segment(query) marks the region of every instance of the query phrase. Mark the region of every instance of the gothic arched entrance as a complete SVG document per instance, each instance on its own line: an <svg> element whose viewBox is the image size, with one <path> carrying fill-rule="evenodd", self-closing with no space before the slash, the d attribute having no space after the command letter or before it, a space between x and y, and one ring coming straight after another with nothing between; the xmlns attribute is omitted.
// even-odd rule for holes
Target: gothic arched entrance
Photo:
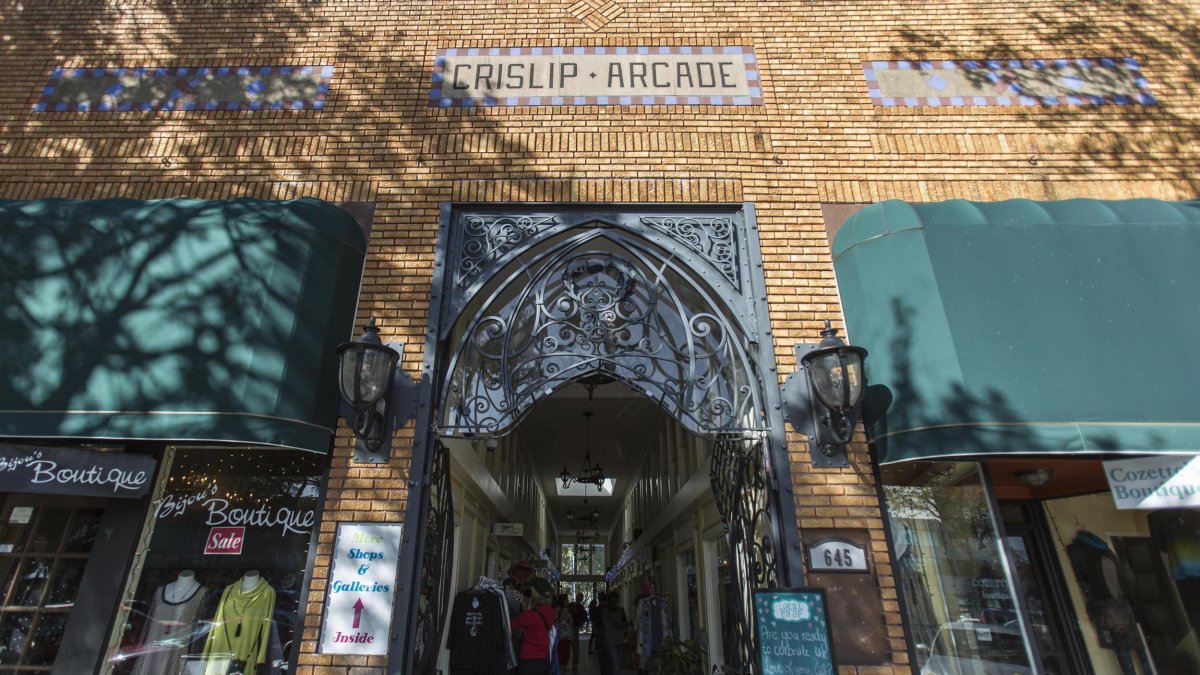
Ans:
<svg viewBox="0 0 1200 675"><path fill-rule="evenodd" d="M725 657L733 672L753 672L752 589L800 583L799 557L780 554L798 548L793 502L778 489L790 485L762 269L751 206L725 207L526 211L514 206L444 209L433 289L404 545L405 559L419 561L408 580L402 578L394 625L404 653L391 655L393 671L432 673L449 596L448 565L452 529L447 458L439 438L494 438L508 433L535 404L571 382L601 377L622 382L650 399L687 431L712 442L710 486L725 529L736 595L726 632L733 639Z"/></svg>

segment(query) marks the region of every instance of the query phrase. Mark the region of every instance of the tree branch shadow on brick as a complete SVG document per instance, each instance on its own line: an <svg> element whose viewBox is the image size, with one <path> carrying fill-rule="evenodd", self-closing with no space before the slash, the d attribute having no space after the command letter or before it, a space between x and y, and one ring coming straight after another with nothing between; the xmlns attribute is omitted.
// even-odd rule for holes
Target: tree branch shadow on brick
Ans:
<svg viewBox="0 0 1200 675"><path fill-rule="evenodd" d="M1200 94L1200 21L1193 4L1176 0L1153 2L1146 0L1088 0L1047 5L1015 5L993 21L954 27L938 21L936 15L906 13L897 24L898 38L887 48L893 58L907 60L979 60L1136 57L1158 103L1151 105L1022 106L998 107L989 113L989 134L1031 135L1032 150L1012 152L1011 175L1012 180L1047 180L1055 179L1160 181L1189 197L1200 193L1200 180L1195 169L1200 160L1200 120L1193 105ZM921 116L925 132L963 133L961 106ZM976 86L991 87L986 69L966 72ZM1039 84L1058 85L1054 68L1043 69ZM919 160L914 173L940 172L936 165ZM884 134L895 118L878 118ZM1076 196L1065 189L1061 197Z"/></svg>

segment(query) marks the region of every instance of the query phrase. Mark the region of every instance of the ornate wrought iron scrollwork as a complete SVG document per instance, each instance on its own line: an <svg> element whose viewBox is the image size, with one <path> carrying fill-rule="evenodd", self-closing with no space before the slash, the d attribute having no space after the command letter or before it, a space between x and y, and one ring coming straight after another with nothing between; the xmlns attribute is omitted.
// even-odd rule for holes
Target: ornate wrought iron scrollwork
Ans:
<svg viewBox="0 0 1200 675"><path fill-rule="evenodd" d="M451 565L446 562L453 559L453 508L451 488L449 451L438 442L434 455L429 483L427 518L421 568L417 591L419 595L415 631L414 667L416 675L432 675L436 669L442 631L450 606Z"/></svg>
<svg viewBox="0 0 1200 675"><path fill-rule="evenodd" d="M778 586L778 569L769 502L769 482L761 443L738 439L720 439L714 445L711 463L710 480L717 508L725 525L729 551L727 563L730 567L731 578L729 603L733 625L724 624L726 673L750 673L754 671L755 653L753 590L757 588L774 588Z"/></svg>
<svg viewBox="0 0 1200 675"><path fill-rule="evenodd" d="M520 288L498 288L495 297L504 299L484 308L467 328L453 362L441 432L498 433L516 422L534 403L568 380L599 371L629 384L654 399L691 432L707 436L762 428L760 396L742 331L712 308L721 306L701 284L679 268L612 234L567 244L541 259L511 284Z"/></svg>
<svg viewBox="0 0 1200 675"><path fill-rule="evenodd" d="M641 217L642 223L667 233L702 256L740 290L742 285L739 272L738 257L738 243L736 239L736 228L731 217Z"/></svg>
<svg viewBox="0 0 1200 675"><path fill-rule="evenodd" d="M479 216L469 215L462 218L463 237L455 274L456 287L464 287L474 278L478 277L487 266L517 246L558 224L553 217L509 216Z"/></svg>

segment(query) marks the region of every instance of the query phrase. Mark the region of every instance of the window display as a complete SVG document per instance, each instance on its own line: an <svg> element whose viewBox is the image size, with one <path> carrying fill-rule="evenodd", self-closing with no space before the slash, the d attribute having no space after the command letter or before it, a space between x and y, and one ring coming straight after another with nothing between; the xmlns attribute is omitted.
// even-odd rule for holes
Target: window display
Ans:
<svg viewBox="0 0 1200 675"><path fill-rule="evenodd" d="M899 588L904 600L904 611L916 648L917 666L923 674L981 670L988 672L1031 673L1029 651L1001 548L994 517L976 464L915 462L881 467L897 565Z"/></svg>
<svg viewBox="0 0 1200 675"><path fill-rule="evenodd" d="M8 499L1 510L5 516L0 522L0 672L48 672L62 643L65 627L75 604L84 570L98 530L102 509L87 506L92 500L75 500L80 506L71 506L71 498L12 495ZM51 498L59 503L50 505Z"/></svg>
<svg viewBox="0 0 1200 675"><path fill-rule="evenodd" d="M119 639L109 658L114 673L141 675L270 675L286 672L299 631L296 620L311 534L315 525L325 458L307 453L272 450L182 449L176 452L162 497L156 503L144 564L124 608L124 620L118 625Z"/></svg>

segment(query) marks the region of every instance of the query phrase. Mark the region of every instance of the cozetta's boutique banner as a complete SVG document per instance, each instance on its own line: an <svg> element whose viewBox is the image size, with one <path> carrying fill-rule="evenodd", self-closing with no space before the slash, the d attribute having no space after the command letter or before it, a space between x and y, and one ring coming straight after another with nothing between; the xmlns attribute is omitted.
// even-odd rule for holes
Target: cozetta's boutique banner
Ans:
<svg viewBox="0 0 1200 675"><path fill-rule="evenodd" d="M7 445L0 445L0 492L9 492L87 496L137 498L148 493L153 477L156 460L150 456L117 452L103 452L69 448Z"/></svg>
<svg viewBox="0 0 1200 675"><path fill-rule="evenodd" d="M1105 471L1117 509L1147 509L1193 507L1200 507L1200 455L1185 456L1161 456L1104 462Z"/></svg>

